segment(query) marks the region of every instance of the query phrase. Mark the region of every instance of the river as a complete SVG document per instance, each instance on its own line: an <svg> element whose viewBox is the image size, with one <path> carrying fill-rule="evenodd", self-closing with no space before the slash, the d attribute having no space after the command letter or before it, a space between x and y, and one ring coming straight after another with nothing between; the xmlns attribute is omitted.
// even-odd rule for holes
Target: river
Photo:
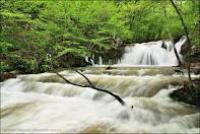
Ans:
<svg viewBox="0 0 200 134"><path fill-rule="evenodd" d="M154 47L155 42L151 42L152 45L146 44L135 45L135 47L127 47L128 51L123 56L116 64L111 67L105 67L105 65L97 65L95 64L91 67L79 68L92 82L97 87L105 89L117 94L127 103L124 107L110 95L88 88L79 87L65 83L63 79L52 73L31 74L25 75L18 75L17 78L9 79L1 83L1 132L6 133L107 133L111 132L116 133L191 133L199 133L200 129L200 114L197 108L191 105L172 100L169 95L187 81L187 76L174 71L175 67L165 67L178 64L173 51L168 44L164 50L161 45L161 41ZM59 73L67 79L77 84L88 85L87 81L81 76L73 71L66 70ZM103 64L103 61L100 57L100 63ZM198 77L195 74L191 77ZM178 53L180 50L180 44L179 46Z"/></svg>
<svg viewBox="0 0 200 134"><path fill-rule="evenodd" d="M83 73L97 86L119 94L127 104L126 106L122 106L113 98L107 94L98 92L90 88L83 88L67 84L59 77L52 73L21 75L14 79L10 79L2 83L1 84L1 128L2 132L21 132L56 133L60 132L67 133L84 133L99 132L103 133L107 132L134 133L153 133L157 132L162 133L198 133L200 116L198 109L190 105L173 101L169 96L169 94L178 88L180 84L188 79L184 76L176 73L170 68L114 68L108 70L102 67L97 68L93 67L89 68L82 68ZM62 71L61 74L71 81L81 84L87 84L84 78L78 74L70 71ZM132 104L135 108L131 108Z"/></svg>

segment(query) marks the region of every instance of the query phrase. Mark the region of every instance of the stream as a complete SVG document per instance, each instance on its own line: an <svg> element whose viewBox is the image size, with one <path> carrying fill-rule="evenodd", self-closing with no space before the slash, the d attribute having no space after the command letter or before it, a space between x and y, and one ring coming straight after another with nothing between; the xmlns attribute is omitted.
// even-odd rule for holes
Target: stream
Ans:
<svg viewBox="0 0 200 134"><path fill-rule="evenodd" d="M161 45L160 41L156 46L152 41L148 46L145 44L135 45L135 47L126 47L126 53L113 66L108 68L106 64L105 66L103 60L100 60L100 65L93 65L92 67L78 68L85 75L90 79L95 86L100 88L105 89L117 94L127 103L124 107L110 95L88 88L79 87L65 83L63 79L52 73L31 74L25 75L19 75L15 78L9 79L1 83L1 132L4 133L107 133L111 132L116 133L191 133L199 133L200 129L199 125L200 117L199 109L191 105L172 100L169 96L172 92L180 87L183 83L187 82L187 75L179 73L174 71L175 67L166 67L178 64L169 42L165 50ZM78 74L69 70L66 70L59 73L66 78L75 83L85 85L89 84L84 78ZM181 45L176 45L180 48L177 49L179 53ZM193 74L192 77L200 77Z"/></svg>
<svg viewBox="0 0 200 134"><path fill-rule="evenodd" d="M82 72L97 86L119 94L126 103L126 106L122 106L112 97L104 93L98 92L90 88L83 88L67 84L59 77L52 73L48 73L24 75L20 75L14 79L10 79L2 83L1 84L1 131L6 133L10 132L19 133L26 132L43 133L86 133L97 132L104 133L108 132L129 133L153 133L157 132L164 133L198 133L200 128L199 127L200 113L194 106L174 101L169 97L169 94L178 88L180 84L188 80L185 76L176 73L170 68L117 68L108 70L102 67L91 67L89 68L82 68ZM84 78L76 73L69 71L64 71L59 73L61 74L70 81L81 84L87 84ZM135 108L131 108L132 104Z"/></svg>

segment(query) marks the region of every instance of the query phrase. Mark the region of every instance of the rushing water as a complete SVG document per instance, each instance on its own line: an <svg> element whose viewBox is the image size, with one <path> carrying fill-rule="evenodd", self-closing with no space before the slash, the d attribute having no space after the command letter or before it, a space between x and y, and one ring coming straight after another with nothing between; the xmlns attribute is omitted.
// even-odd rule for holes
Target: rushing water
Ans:
<svg viewBox="0 0 200 134"><path fill-rule="evenodd" d="M111 65L115 64L115 66L139 66L143 65L147 66L148 65L153 66L151 65L158 66L174 66L178 65L177 57L176 57L173 46L174 47L175 47L180 58L182 61L182 55L180 54L181 48L181 46L185 43L186 39L184 36L175 44L173 44L173 42L169 40L162 41L158 41L136 44L131 45L124 48L125 50L123 56L116 60L109 59L112 57L106 57L106 59L102 59L102 55L97 58L96 59L94 54L90 59L87 57L86 56L86 61L89 62L94 65Z"/></svg>
<svg viewBox="0 0 200 134"><path fill-rule="evenodd" d="M124 99L127 104L126 106L122 106L114 99L110 96L106 94L98 92L90 88L83 88L67 84L60 78L53 73L49 73L26 75L21 75L14 79L10 79L2 83L1 84L1 132L8 133L6 132L22 133L27 132L34 133L38 132L39 133L60 133L84 133L99 132L103 133L108 132L133 133L199 133L199 125L200 115L197 109L193 106L178 102L173 101L169 96L172 91L176 90L179 85L187 81L186 77L182 75L174 73L174 71L168 68L120 68L107 70L104 68L86 68L83 73L89 77L96 86L109 90L118 94ZM64 71L60 73L71 81L81 84L88 84L80 75L72 72ZM131 109L131 105L133 105L134 109Z"/></svg>

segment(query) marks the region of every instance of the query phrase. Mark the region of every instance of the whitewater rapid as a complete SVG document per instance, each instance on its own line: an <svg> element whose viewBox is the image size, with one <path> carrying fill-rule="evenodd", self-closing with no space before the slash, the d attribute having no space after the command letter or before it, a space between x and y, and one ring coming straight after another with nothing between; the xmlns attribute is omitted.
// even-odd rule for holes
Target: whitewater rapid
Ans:
<svg viewBox="0 0 200 134"><path fill-rule="evenodd" d="M21 75L14 79L10 79L1 83L1 132L6 133L12 132L13 133L85 133L90 133L94 132L105 133L111 132L126 133L199 133L199 126L200 114L198 110L193 106L178 102L173 101L169 96L169 94L178 88L180 84L187 81L187 77L175 73L170 69L120 69L113 69L107 70L103 69L87 68L82 72L97 86L109 90L118 94L124 99L127 105L122 107L117 101L107 94L98 92L90 88L83 88L67 84L59 77L52 73ZM62 71L61 74L71 81L81 84L88 84L80 75L70 71ZM131 109L131 105L133 105L134 109Z"/></svg>

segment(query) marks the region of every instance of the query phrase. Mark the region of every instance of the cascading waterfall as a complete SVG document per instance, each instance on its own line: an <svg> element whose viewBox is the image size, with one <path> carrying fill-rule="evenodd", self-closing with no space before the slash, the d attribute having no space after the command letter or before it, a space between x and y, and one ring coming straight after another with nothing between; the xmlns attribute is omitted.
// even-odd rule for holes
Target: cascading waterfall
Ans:
<svg viewBox="0 0 200 134"><path fill-rule="evenodd" d="M125 47L125 52L119 60L115 63L114 62L114 66L139 66L143 65L165 66L174 66L178 65L178 61L173 48L173 44L175 47L176 49L181 60L182 60L182 55L180 54L181 48L181 46L185 43L186 39L186 37L184 36L174 45L173 42L168 40L162 41L157 41L145 43L138 44L135 44L128 46ZM88 60L88 57L86 61L92 63L92 65L103 65L103 60L101 56L99 56L99 60L95 61L94 58L95 56L93 55L90 59L91 61ZM109 59L111 57L107 57L108 60Z"/></svg>
<svg viewBox="0 0 200 134"><path fill-rule="evenodd" d="M173 47L174 44L170 41L158 41L156 42L151 42L139 44L135 44L134 46L127 46L125 49L126 53L125 53L120 61L118 61L118 65L150 65L169 66L174 66L178 65L177 57L176 56ZM182 37L179 42L176 43L175 46L179 55L179 57L182 57L180 53L181 47L184 43L186 41L186 37Z"/></svg>
<svg viewBox="0 0 200 134"><path fill-rule="evenodd" d="M1 132L6 133L12 132L17 133L92 133L98 132L103 133L113 132L124 133L199 133L199 125L200 115L198 111L195 107L174 101L169 98L169 94L173 91L177 89L178 86L187 80L187 78L181 75L175 74L172 69L168 68L148 68L144 69L124 68L108 70L92 68L87 68L84 72L96 86L109 90L118 94L124 99L128 106L123 107L109 95L95 91L90 88L83 88L67 84L60 78L53 73L49 73L26 75L21 75L14 79L10 79L1 83ZM69 71L64 71L59 73L61 74L71 81L81 84L87 84L84 78L77 74ZM129 107L133 105L133 110Z"/></svg>

